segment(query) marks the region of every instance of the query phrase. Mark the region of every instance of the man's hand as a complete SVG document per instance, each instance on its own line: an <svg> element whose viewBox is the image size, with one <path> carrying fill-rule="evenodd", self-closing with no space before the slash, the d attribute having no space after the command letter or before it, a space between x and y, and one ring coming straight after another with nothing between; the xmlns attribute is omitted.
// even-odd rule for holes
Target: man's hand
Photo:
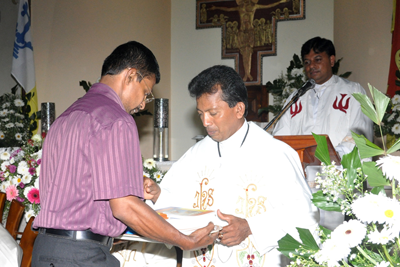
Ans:
<svg viewBox="0 0 400 267"><path fill-rule="evenodd" d="M191 250L189 251L195 250L206 247L211 244L215 241L218 235L218 231L212 234L209 233L214 230L214 224L210 222L206 227L197 230L188 236L189 240L190 238L190 244L184 247L181 247L182 250Z"/></svg>
<svg viewBox="0 0 400 267"><path fill-rule="evenodd" d="M220 243L227 246L232 246L240 244L244 240L250 235L252 234L249 226L247 220L231 215L224 214L218 210L217 213L218 217L223 220L228 222L229 225L222 228L220 232L220 239Z"/></svg>
<svg viewBox="0 0 400 267"><path fill-rule="evenodd" d="M144 199L149 200L151 200L155 204L161 192L161 190L157 183L153 180L149 178L144 177L143 183L144 189Z"/></svg>

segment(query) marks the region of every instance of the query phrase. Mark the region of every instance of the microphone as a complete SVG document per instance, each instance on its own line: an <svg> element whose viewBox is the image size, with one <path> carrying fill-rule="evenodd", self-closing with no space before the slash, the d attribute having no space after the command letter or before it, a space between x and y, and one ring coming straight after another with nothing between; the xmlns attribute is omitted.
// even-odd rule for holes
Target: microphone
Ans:
<svg viewBox="0 0 400 267"><path fill-rule="evenodd" d="M304 83L302 87L299 89L298 90L296 97L297 95L297 97L301 97L303 95L310 89L314 88L315 84L315 81L313 79L309 79L306 83Z"/></svg>

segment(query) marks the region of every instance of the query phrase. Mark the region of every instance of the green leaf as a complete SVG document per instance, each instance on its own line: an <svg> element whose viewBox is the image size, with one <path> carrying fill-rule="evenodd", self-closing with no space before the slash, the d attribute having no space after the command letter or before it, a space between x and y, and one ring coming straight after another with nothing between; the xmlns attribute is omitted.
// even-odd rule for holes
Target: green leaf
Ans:
<svg viewBox="0 0 400 267"><path fill-rule="evenodd" d="M318 191L311 196L313 196L312 201L315 206L323 210L330 211L334 211L341 212L340 206L341 205L336 202L331 201L327 200L327 195L323 194L322 190Z"/></svg>
<svg viewBox="0 0 400 267"><path fill-rule="evenodd" d="M370 186L374 187L381 186L387 186L391 184L389 182L383 174L381 170L382 169L377 168L375 162L364 162L362 165L362 169L364 173L364 174L368 175L367 180Z"/></svg>
<svg viewBox="0 0 400 267"><path fill-rule="evenodd" d="M299 234L301 241L302 241L305 248L306 249L319 250L319 247L315 240L313 236L310 232L309 229L298 228L296 227L297 230Z"/></svg>
<svg viewBox="0 0 400 267"><path fill-rule="evenodd" d="M376 112L373 104L369 98L367 97L369 96L359 93L352 93L353 97L360 103L362 112L376 124L380 125L380 121L378 118L377 112Z"/></svg>
<svg viewBox="0 0 400 267"><path fill-rule="evenodd" d="M374 187L371 191L371 193L375 194L376 195L382 194L386 195L386 193L383 186L376 186L378 187Z"/></svg>
<svg viewBox="0 0 400 267"><path fill-rule="evenodd" d="M288 234L286 234L283 238L278 241L278 245L279 247L277 250L287 257L290 258L289 253L292 253L298 255L298 253L294 251L299 248L301 244L301 243L296 240L291 236Z"/></svg>
<svg viewBox="0 0 400 267"><path fill-rule="evenodd" d="M360 156L362 159L384 154L385 152L384 150L370 141L362 135L355 134L352 130L352 136L359 150Z"/></svg>
<svg viewBox="0 0 400 267"><path fill-rule="evenodd" d="M387 150L387 154L390 154L400 149L400 139L399 139Z"/></svg>
<svg viewBox="0 0 400 267"><path fill-rule="evenodd" d="M317 149L316 147L315 155L319 160L327 165L330 165L331 163L330 154L329 156L329 151L326 138L325 136L315 135L317 134L312 133L317 144Z"/></svg>
<svg viewBox="0 0 400 267"><path fill-rule="evenodd" d="M330 235L332 231L331 230L324 227L320 225L319 228L321 229L325 236L326 236Z"/></svg>
<svg viewBox="0 0 400 267"><path fill-rule="evenodd" d="M341 163L343 167L343 168L347 169L347 188L350 188L354 189L354 181L357 177L357 168L361 168L361 162L359 156L357 147L355 146L352 152L343 156Z"/></svg>
<svg viewBox="0 0 400 267"><path fill-rule="evenodd" d="M371 85L369 83L368 85L369 89L371 93L375 106L376 111L378 118L379 123L376 124L380 124L384 115L389 102L390 102L390 98L388 97L384 94Z"/></svg>

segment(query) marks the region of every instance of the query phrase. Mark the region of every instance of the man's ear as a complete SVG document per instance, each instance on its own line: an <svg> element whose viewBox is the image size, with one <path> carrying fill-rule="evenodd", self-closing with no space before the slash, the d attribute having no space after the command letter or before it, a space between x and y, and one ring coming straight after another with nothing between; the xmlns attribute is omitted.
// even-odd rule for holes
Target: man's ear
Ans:
<svg viewBox="0 0 400 267"><path fill-rule="evenodd" d="M131 68L129 69L128 69L125 77L125 81L126 85L130 84L130 82L133 82L137 73L137 70L135 68Z"/></svg>
<svg viewBox="0 0 400 267"><path fill-rule="evenodd" d="M334 55L331 55L329 59L330 59L331 68L332 67L335 65L335 60L336 60Z"/></svg>
<svg viewBox="0 0 400 267"><path fill-rule="evenodd" d="M243 118L245 111L245 104L242 102L238 102L235 107L236 111L236 115L238 119L239 119Z"/></svg>

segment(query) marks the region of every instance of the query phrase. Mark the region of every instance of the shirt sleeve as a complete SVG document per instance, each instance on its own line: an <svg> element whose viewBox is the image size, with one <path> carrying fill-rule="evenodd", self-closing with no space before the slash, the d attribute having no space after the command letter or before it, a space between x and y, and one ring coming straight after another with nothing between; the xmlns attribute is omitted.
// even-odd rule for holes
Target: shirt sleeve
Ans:
<svg viewBox="0 0 400 267"><path fill-rule="evenodd" d="M95 136L90 140L90 159L92 162L93 188L95 200L119 198L132 195L143 198L143 175L142 162L137 129L135 123L128 123L124 121L118 121L103 129L97 131Z"/></svg>

